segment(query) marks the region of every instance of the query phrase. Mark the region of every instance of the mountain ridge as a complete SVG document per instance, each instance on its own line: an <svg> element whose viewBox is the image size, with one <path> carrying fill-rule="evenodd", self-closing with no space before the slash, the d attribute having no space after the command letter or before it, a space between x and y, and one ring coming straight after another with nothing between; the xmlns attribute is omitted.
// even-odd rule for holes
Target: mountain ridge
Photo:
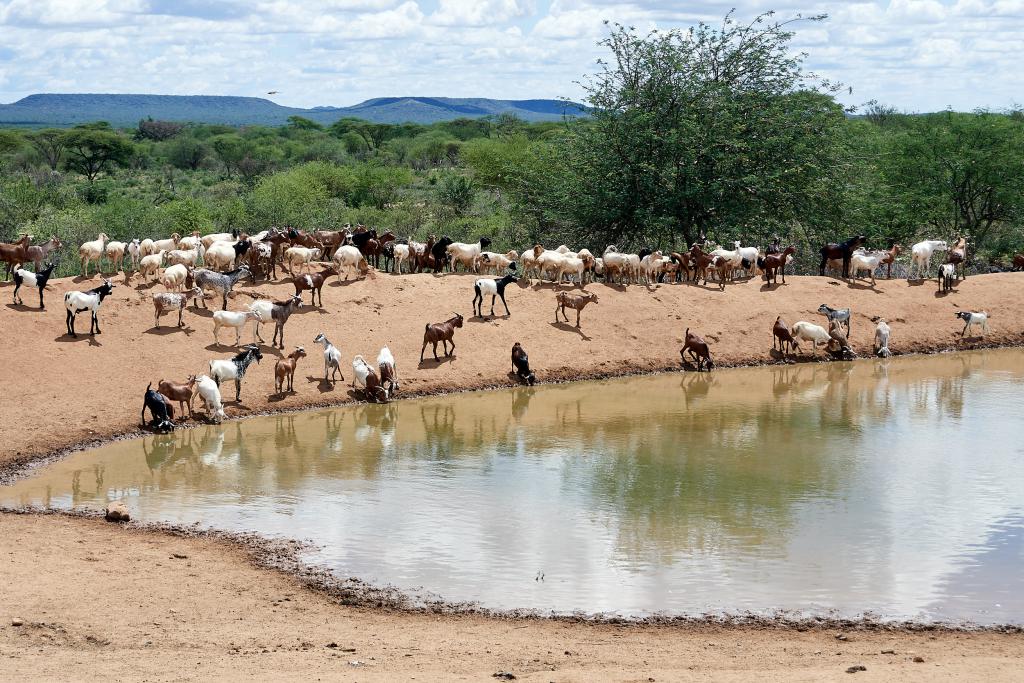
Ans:
<svg viewBox="0 0 1024 683"><path fill-rule="evenodd" d="M112 94L105 93L36 93L9 104L0 104L0 126L38 127L43 126L67 127L102 119L118 127L135 126L140 119L151 118L186 122L235 125L284 125L290 116L302 116L327 126L340 118L352 117L380 123L431 123L464 117L477 118L508 113L532 122L558 120L565 116L586 116L586 108L576 103L550 99L507 100L487 98L458 98L415 96L379 97L346 107L321 106L309 108L288 107L260 97L205 95Z"/></svg>

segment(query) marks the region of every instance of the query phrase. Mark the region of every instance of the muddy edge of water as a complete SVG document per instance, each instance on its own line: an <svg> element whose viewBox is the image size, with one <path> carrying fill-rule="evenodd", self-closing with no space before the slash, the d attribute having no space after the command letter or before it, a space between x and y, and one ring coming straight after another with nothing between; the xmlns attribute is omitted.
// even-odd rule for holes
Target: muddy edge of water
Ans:
<svg viewBox="0 0 1024 683"><path fill-rule="evenodd" d="M446 616L478 616L507 621L541 621L631 627L689 629L721 628L754 629L787 629L799 631L836 631L942 633L981 633L1024 634L1024 625L979 625L968 622L931 622L880 620L869 614L853 618L822 616L809 617L782 611L770 614L753 613L688 615L655 615L633 618L607 614L547 614L540 611L520 609L500 610L484 608L474 603L415 597L393 586L376 586L354 577L342 578L324 566L305 563L300 554L311 546L307 542L286 538L272 538L255 533L235 532L166 523L133 522L119 524L125 533L162 534L185 539L211 539L239 549L256 568L279 572L294 579L302 586L340 605L400 613ZM79 509L66 511L40 508L0 508L0 514L19 515L57 515L97 524L107 524L101 511Z"/></svg>
<svg viewBox="0 0 1024 683"><path fill-rule="evenodd" d="M0 462L0 487L32 475L35 469L65 458L71 454L127 439L137 438L155 433L136 424L132 429L114 429L107 433L96 432L96 437L75 441L51 450L24 453ZM554 373L535 386L557 385L570 383L656 375L673 372L694 372L692 364L681 365L677 363L655 367L633 368L627 361L621 370L581 371L563 375ZM773 356L747 359L743 361L716 365L714 372L744 368L841 362L861 362L874 360L873 356L862 356L852 361L844 361L829 356L801 356L782 359ZM321 401L312 400L280 409L271 408L254 411L243 416L229 417L224 423L276 415L293 414L318 410L358 405L366 402L349 397L345 399ZM469 382L456 389L438 387L406 392L391 402L483 391L497 391L511 389L522 385L511 380L507 383ZM924 347L912 353L894 353L889 360L913 357L998 349L1024 348L1024 340L1007 343L981 339L957 348L943 347ZM177 430L192 429L213 423L195 420L178 424Z"/></svg>
<svg viewBox="0 0 1024 683"><path fill-rule="evenodd" d="M852 619L820 615L812 617L780 611L769 614L750 613L627 617L605 614L551 614L525 609L499 610L484 608L474 603L446 601L435 597L414 596L393 586L376 586L355 577L342 578L325 566L306 563L300 554L313 546L308 542L287 538L273 538L253 532L233 532L167 523L132 522L121 525L126 533L157 533L176 537L213 539L241 550L254 566L282 573L295 579L304 587L342 605L406 613L483 616L496 619L532 621L537 620L629 626L687 628L718 627L811 630L854 630L880 632L983 632L1024 634L1024 626L1010 624L981 626L970 622L935 622L880 620L869 613ZM0 464L0 486L31 476L37 469L75 453L113 442L141 437L151 432L138 428L77 442L46 453L26 455ZM586 373L569 378L554 378L537 386L680 372L680 365L655 369ZM99 524L105 523L102 511L84 509L60 510L31 507L16 508L0 507L0 515L59 515ZM252 418L358 405L360 401L350 400L315 402L280 410L264 410L226 421L248 420ZM722 366L718 370L825 362L867 362L874 358L862 357L852 361L825 360L809 357L785 360L762 359ZM409 393L397 400L406 400L482 391L496 391L515 387L509 384L488 384L481 386L467 386L457 390L437 389ZM982 340L967 348L923 350L917 353L894 355L892 359L1004 348L1024 348L1024 344L987 343ZM192 429L208 423L194 422L181 425L178 429ZM688 365L682 371L691 371Z"/></svg>

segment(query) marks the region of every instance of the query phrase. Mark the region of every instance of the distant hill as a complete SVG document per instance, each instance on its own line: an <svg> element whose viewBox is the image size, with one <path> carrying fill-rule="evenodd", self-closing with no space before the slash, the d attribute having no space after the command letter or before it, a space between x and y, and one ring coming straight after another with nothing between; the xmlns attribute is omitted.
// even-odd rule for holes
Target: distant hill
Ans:
<svg viewBox="0 0 1024 683"><path fill-rule="evenodd" d="M286 107L262 98L226 96L182 96L115 94L35 94L11 104L0 104L0 126L70 126L103 119L116 127L135 126L140 119L148 118L198 123L283 125L291 115L299 115L327 125L343 117L354 117L381 123L430 123L458 118L475 118L510 113L528 121L559 120L563 114L573 116L586 115L582 105L547 99L523 100L498 100L483 98L401 97L375 98L350 107L317 107L310 109Z"/></svg>

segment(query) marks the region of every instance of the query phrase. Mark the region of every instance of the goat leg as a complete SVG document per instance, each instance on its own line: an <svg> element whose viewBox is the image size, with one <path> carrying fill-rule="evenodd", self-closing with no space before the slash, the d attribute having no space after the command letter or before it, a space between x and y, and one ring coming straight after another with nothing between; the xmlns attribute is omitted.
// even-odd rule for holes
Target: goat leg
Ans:
<svg viewBox="0 0 1024 683"><path fill-rule="evenodd" d="M506 310L506 314L509 316L511 315L509 310L503 292L501 295L501 299Z"/></svg>

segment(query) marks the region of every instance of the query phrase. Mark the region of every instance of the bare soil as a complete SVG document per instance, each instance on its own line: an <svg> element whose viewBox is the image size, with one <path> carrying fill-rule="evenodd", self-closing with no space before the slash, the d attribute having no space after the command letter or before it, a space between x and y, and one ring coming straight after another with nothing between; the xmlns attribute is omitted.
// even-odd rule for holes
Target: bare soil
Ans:
<svg viewBox="0 0 1024 683"><path fill-rule="evenodd" d="M415 613L347 606L291 575L258 567L251 552L225 540L185 537L63 516L1 514L0 519L0 654L5 674L24 680L93 677L174 680L250 677L305 680L325 676L363 680L484 679L505 670L523 680L750 680L843 679L849 666L865 665L859 677L882 680L1015 679L1024 654L1024 638L1020 634L863 630L837 641L834 630L712 625L619 626ZM311 355L300 362L293 395L273 394L273 363L280 354L265 344L263 364L250 368L237 405L230 386L224 390L229 417L344 403L362 398L345 383L324 383L322 357L312 338L322 331L342 350L346 381L354 354L372 358L387 343L397 359L404 397L511 385L510 346L521 341L541 382L680 369L679 352L687 326L703 335L718 366L789 362L770 351L774 317L823 323L818 304L854 308L852 343L860 355L870 354L876 315L892 325L891 350L898 354L1016 345L1024 342L1024 273L971 276L947 296L937 294L935 282L879 281L877 286L812 277L789 277L787 286L769 287L758 279L718 288L666 284L654 288L588 285L601 299L584 311L582 329L554 321L554 288L537 284L507 290L512 317L470 318L473 276L375 275L368 279L325 286L323 309L304 306L288 321L285 352L301 343ZM206 371L209 359L230 357L234 348L214 346L209 311L189 309L183 329L168 315L156 331L150 294L161 289L123 285L100 308L101 336L65 336L63 292L97 286L98 281L55 280L46 293L47 311L5 303L0 309L5 396L0 407L0 470L136 431L146 384ZM457 310L467 316L452 357L418 362L424 323L443 320ZM957 310L986 310L991 316L988 336L962 339ZM290 285L241 286L229 307L238 310L258 295L281 299L291 293ZM80 315L77 329L88 330L88 319ZM36 304L35 292L23 292L27 303ZM4 284L0 296L9 298L12 286Z"/></svg>

